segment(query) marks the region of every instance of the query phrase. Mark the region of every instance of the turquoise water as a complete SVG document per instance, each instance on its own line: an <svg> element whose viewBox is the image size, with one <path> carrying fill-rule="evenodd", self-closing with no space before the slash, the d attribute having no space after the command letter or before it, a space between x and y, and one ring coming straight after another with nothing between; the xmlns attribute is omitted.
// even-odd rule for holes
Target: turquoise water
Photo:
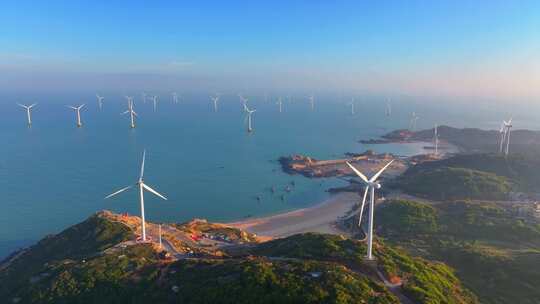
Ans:
<svg viewBox="0 0 540 304"><path fill-rule="evenodd" d="M33 115L33 128L26 128L24 111L14 104L20 101L12 96L3 96L0 105L0 139L3 147L0 151L0 257L23 245L33 242L50 233L56 233L102 209L139 214L137 191L130 191L108 200L103 199L107 194L136 181L143 149L147 150L146 182L170 199L163 201L146 193L146 218L151 221L184 221L195 217L218 221L238 220L248 216L259 216L308 206L325 199L327 187L343 184L341 180L312 180L282 173L276 160L279 156L300 153L319 158L339 157L345 152L359 152L369 148L406 155L420 152L423 145L383 145L370 147L357 143L359 139L375 137L393 129L407 127L411 105L394 104L391 118L384 117L384 101L367 99L357 105L354 117L343 102L321 97L312 113L306 100L284 104L284 113L278 113L277 105L259 100L249 104L258 110L254 115L254 134L246 135L241 104L236 96L223 96L218 113L213 113L209 97L189 96L179 104L173 104L168 96L162 99L155 114L149 101L145 104L135 98L135 109L139 116L136 129L130 130L128 117L119 115L127 106L121 94L107 94L103 111L99 112L92 94L41 97ZM415 105L415 110L421 117L418 123L419 128L431 127L435 122L452 124L458 126L497 127L499 119L485 113L465 113L463 117L457 109ZM75 128L75 113L64 105L87 102L82 114L83 128ZM291 180L296 182L294 189L283 202L280 197ZM279 194L272 195L268 189L275 185ZM259 195L263 198L260 204L255 198Z"/></svg>

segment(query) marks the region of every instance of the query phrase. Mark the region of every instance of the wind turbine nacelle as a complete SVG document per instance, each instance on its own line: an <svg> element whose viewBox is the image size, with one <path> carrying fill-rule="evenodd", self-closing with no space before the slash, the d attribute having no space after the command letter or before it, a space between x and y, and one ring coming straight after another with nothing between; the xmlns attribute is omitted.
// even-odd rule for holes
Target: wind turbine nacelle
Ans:
<svg viewBox="0 0 540 304"><path fill-rule="evenodd" d="M380 183L376 183L375 186L376 189L380 189L381 188L381 184Z"/></svg>

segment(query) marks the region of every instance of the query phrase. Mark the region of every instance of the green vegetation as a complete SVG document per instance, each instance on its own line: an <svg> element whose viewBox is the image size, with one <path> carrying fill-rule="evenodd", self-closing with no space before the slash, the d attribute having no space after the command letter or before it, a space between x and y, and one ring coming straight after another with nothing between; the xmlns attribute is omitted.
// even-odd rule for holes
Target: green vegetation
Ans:
<svg viewBox="0 0 540 304"><path fill-rule="evenodd" d="M433 263L420 258L415 258L398 249L387 246L380 241L374 248L374 253L378 261L378 268L390 279L404 280L402 288L404 293L412 300L419 303L476 303L476 297L462 287L460 281L456 278L451 269L441 263ZM279 239L262 244L253 250L254 254L291 258L312 259L336 262L365 273L373 272L371 266L364 264L365 243L333 235L325 235L308 233L300 235L296 235L283 239Z"/></svg>
<svg viewBox="0 0 540 304"><path fill-rule="evenodd" d="M540 161L535 157L529 157L513 154L506 157L494 154L461 154L443 160L420 163L408 169L397 181L395 185L410 194L438 200L480 199L487 200L503 200L507 198L509 191L536 192L540 185Z"/></svg>
<svg viewBox="0 0 540 304"><path fill-rule="evenodd" d="M540 291L537 287L540 280L540 224L516 218L514 208L507 205L492 203L455 202L441 203L430 206L408 201L391 201L386 203L377 210L377 231L391 243L400 245L412 252L423 254L427 258L442 261L456 269L456 274L480 299L481 303L540 303ZM412 223L409 230L403 228L405 223ZM437 227L437 229L426 229L426 227ZM424 223L417 226L413 223Z"/></svg>
<svg viewBox="0 0 540 304"><path fill-rule="evenodd" d="M511 188L510 184L506 178L498 176L494 174L475 170L442 166L425 170L415 170L407 171L398 182L398 186L406 192L415 195L432 199L439 200L470 199L484 199L503 200L507 198Z"/></svg>

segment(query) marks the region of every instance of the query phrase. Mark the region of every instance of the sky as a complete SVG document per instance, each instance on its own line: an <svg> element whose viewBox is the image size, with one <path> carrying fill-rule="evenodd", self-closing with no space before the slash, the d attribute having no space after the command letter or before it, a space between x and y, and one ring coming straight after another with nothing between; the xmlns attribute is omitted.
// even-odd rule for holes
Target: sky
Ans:
<svg viewBox="0 0 540 304"><path fill-rule="evenodd" d="M540 1L338 1L301 0L273 1L0 1L0 91L149 90L228 90L334 91L377 94L404 94L418 96L477 97L507 100L533 100L540 97Z"/></svg>

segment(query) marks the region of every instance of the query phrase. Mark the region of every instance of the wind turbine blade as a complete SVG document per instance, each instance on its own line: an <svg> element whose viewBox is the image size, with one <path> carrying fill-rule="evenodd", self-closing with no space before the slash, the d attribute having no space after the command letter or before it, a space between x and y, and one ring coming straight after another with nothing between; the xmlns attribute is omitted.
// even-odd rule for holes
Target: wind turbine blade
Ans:
<svg viewBox="0 0 540 304"><path fill-rule="evenodd" d="M77 108L72 106L67 106L67 107L72 109L77 110Z"/></svg>
<svg viewBox="0 0 540 304"><path fill-rule="evenodd" d="M19 103L17 103L17 105L26 109L27 107L26 106Z"/></svg>
<svg viewBox="0 0 540 304"><path fill-rule="evenodd" d="M134 115L134 116L138 117L137 113L134 111L132 111Z"/></svg>
<svg viewBox="0 0 540 304"><path fill-rule="evenodd" d="M129 113L129 109L128 111L122 112L121 115L124 115Z"/></svg>
<svg viewBox="0 0 540 304"><path fill-rule="evenodd" d="M369 181L372 182L376 181L378 177L382 174L384 170L390 166L393 162L395 160L392 160L387 164L372 177Z"/></svg>
<svg viewBox="0 0 540 304"><path fill-rule="evenodd" d="M360 227L361 223L361 220L363 215L363 211L364 209L365 203L369 189L369 186L367 186L366 185L361 207L359 216L359 220L358 224Z"/></svg>
<svg viewBox="0 0 540 304"><path fill-rule="evenodd" d="M32 108L38 104L36 103L35 103L31 105L30 104L29 108Z"/></svg>
<svg viewBox="0 0 540 304"><path fill-rule="evenodd" d="M128 186L117 191L105 197L105 199L111 198L112 197L133 187L133 185L129 185L131 186Z"/></svg>
<svg viewBox="0 0 540 304"><path fill-rule="evenodd" d="M144 174L145 157L145 155L146 151L144 149L143 154L143 159L142 161L140 175L140 179L142 179Z"/></svg>
<svg viewBox="0 0 540 304"><path fill-rule="evenodd" d="M143 188L148 191L161 198L165 200L167 200L167 198L160 194L156 191L150 187L143 183L142 184Z"/></svg>
<svg viewBox="0 0 540 304"><path fill-rule="evenodd" d="M85 107L85 104L83 104L79 106L79 109L83 109L81 108Z"/></svg>
<svg viewBox="0 0 540 304"><path fill-rule="evenodd" d="M358 176L366 183L368 183L368 181L367 177L358 170L348 162L345 163L358 175L356 176Z"/></svg>

